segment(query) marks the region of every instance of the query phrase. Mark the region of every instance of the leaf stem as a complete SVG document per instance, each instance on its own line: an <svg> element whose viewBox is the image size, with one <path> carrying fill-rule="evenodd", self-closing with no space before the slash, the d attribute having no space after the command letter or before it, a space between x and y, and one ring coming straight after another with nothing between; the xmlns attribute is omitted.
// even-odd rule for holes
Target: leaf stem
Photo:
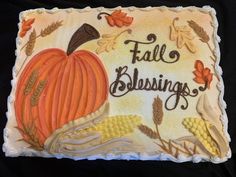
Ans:
<svg viewBox="0 0 236 177"><path fill-rule="evenodd" d="M117 34L115 38L113 39L116 39L122 34L126 32L128 32L129 35L130 33L131 35L132 31L131 29L128 29L124 30Z"/></svg>
<svg viewBox="0 0 236 177"><path fill-rule="evenodd" d="M160 141L163 147L166 151L169 151L166 147L165 143L163 142L166 141L162 139L159 132L158 125L156 124L155 123L156 131L158 138Z"/></svg>
<svg viewBox="0 0 236 177"><path fill-rule="evenodd" d="M188 155L193 155L193 153L191 153L191 151L186 147L188 146L184 146L184 149L182 149L179 147L173 144L174 143L176 142L171 141L171 146L175 148L176 149L177 149L181 152ZM170 143L165 140L162 140L167 144L168 144Z"/></svg>
<svg viewBox="0 0 236 177"><path fill-rule="evenodd" d="M206 42L207 45L209 49L214 57L215 58L211 57L211 59L215 62L216 61L215 57L216 57L214 52L209 43L210 42Z"/></svg>
<svg viewBox="0 0 236 177"><path fill-rule="evenodd" d="M110 16L110 14L105 12L102 12L97 15L97 19L100 19L98 20L102 19L101 15L106 15Z"/></svg>
<svg viewBox="0 0 236 177"><path fill-rule="evenodd" d="M176 32L176 29L175 22L179 20L179 18L177 17L173 19L172 24Z"/></svg>

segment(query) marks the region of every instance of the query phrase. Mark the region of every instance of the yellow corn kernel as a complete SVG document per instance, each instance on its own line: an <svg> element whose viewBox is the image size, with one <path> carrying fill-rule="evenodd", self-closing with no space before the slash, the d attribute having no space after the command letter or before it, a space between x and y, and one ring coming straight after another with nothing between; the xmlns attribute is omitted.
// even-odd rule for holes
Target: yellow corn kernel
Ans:
<svg viewBox="0 0 236 177"><path fill-rule="evenodd" d="M211 125L207 122L201 119L197 118L185 118L182 123L186 129L191 132L191 133L197 137L197 138L201 143L207 150L209 152L214 156L218 156L220 154L219 151L218 147L214 141L214 140L211 136L207 129L207 126Z"/></svg>
<svg viewBox="0 0 236 177"><path fill-rule="evenodd" d="M95 131L100 132L102 136L102 142L108 141L109 140L115 138L121 137L133 132L136 127L141 124L141 117L136 115L119 115L117 116L113 116L104 118L104 120L93 126L79 131L81 133L86 134L90 132Z"/></svg>

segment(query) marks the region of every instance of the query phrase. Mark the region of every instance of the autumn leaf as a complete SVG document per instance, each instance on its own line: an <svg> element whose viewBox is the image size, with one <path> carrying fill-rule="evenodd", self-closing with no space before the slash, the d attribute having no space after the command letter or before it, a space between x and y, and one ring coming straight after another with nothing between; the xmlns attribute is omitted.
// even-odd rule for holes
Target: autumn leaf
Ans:
<svg viewBox="0 0 236 177"><path fill-rule="evenodd" d="M197 52L196 51L196 49L192 41L194 38L195 37L191 34L191 30L190 27L186 26L176 26L174 22L178 20L178 18L175 18L173 21L171 26L170 27L170 40L175 41L176 41L178 49L179 48L183 48L181 47L186 46L189 51L193 53Z"/></svg>
<svg viewBox="0 0 236 177"><path fill-rule="evenodd" d="M96 53L99 54L106 51L107 52L111 51L111 50L115 49L116 42L115 37L117 35L111 34L104 34L103 36L102 34L102 39L98 40L97 44L98 44L99 47L96 49Z"/></svg>
<svg viewBox="0 0 236 177"><path fill-rule="evenodd" d="M117 38L122 34L126 32L131 33L131 31L132 30L128 29L126 30L125 30L117 34L103 34L101 37L103 38L99 40L98 39L97 43L99 47L96 49L96 53L99 54L103 52L110 52L110 51L115 49L116 47L117 42Z"/></svg>
<svg viewBox="0 0 236 177"><path fill-rule="evenodd" d="M213 75L208 67L204 68L204 63L203 65L202 61L198 60L196 60L195 65L195 71L193 71L193 73L195 76L194 81L199 84L203 84L207 85L208 90L210 87L211 82L213 78L212 77Z"/></svg>
<svg viewBox="0 0 236 177"><path fill-rule="evenodd" d="M103 12L102 11L99 15L98 13L98 19L101 19L101 15L106 15L105 17L109 25L113 27L115 26L120 27L132 25L131 24L133 20L133 17L131 17L127 16L127 13L125 13L120 10L116 10L110 14Z"/></svg>
<svg viewBox="0 0 236 177"><path fill-rule="evenodd" d="M23 19L21 28L20 35L21 38L25 36L27 32L31 29L32 26L30 26L34 23L35 19L33 18L31 18L27 20Z"/></svg>

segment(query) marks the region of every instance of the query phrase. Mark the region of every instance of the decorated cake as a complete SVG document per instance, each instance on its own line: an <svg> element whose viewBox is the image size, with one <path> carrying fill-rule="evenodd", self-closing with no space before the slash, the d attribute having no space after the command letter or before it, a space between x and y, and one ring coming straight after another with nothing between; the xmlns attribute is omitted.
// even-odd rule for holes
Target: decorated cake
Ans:
<svg viewBox="0 0 236 177"><path fill-rule="evenodd" d="M13 71L12 90L8 100L7 124L4 133L4 139L3 150L7 156L35 156L78 159L85 159L168 160L178 162L191 161L195 162L206 161L217 163L226 161L231 155L229 144L230 139L227 129L226 105L223 99L224 85L221 77L219 41L217 34L218 25L215 10L210 7L184 7L170 8L162 6L141 8L131 7L124 8L120 7L110 9L106 8L62 9L55 8L50 10L42 9L27 10L20 13L19 31L16 42L16 61Z"/></svg>

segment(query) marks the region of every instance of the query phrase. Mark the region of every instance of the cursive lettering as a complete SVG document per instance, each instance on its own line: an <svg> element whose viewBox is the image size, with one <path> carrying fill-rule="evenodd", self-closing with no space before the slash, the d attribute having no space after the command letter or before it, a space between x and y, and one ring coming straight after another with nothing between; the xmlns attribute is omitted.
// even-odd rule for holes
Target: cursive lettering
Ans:
<svg viewBox="0 0 236 177"><path fill-rule="evenodd" d="M147 37L147 42L143 42L134 40L127 40L123 43L125 44L134 43L134 46L132 50L129 51L132 53L132 64L134 64L138 61L139 62L143 61L150 62L154 61L157 62L161 61L167 63L174 63L178 61L180 57L180 53L178 51L174 50L170 51L169 54L169 58L167 58L164 56L166 52L166 44L162 44L161 46L158 44L156 44L152 51L148 50L143 53L141 53L140 48L139 50L140 45L148 45L152 44L156 42L157 38L155 34L149 34Z"/></svg>
<svg viewBox="0 0 236 177"><path fill-rule="evenodd" d="M151 79L147 78L139 78L139 72L137 68L134 68L132 76L128 73L128 66L122 66L124 67L119 67L115 70L117 75L115 81L111 83L109 90L111 95L115 97L119 97L123 96L132 91L139 90L152 91L167 92L167 91L171 93L171 94L167 99L165 103L165 108L168 110L172 110L176 108L179 104L181 98L183 100L184 104L180 105L180 108L184 110L188 108L188 102L187 97L194 97L198 95L198 90L196 89L191 90L188 85L187 83L183 83L179 81L174 82L170 80L166 79L163 79L163 75L161 73L157 78L155 77Z"/></svg>

